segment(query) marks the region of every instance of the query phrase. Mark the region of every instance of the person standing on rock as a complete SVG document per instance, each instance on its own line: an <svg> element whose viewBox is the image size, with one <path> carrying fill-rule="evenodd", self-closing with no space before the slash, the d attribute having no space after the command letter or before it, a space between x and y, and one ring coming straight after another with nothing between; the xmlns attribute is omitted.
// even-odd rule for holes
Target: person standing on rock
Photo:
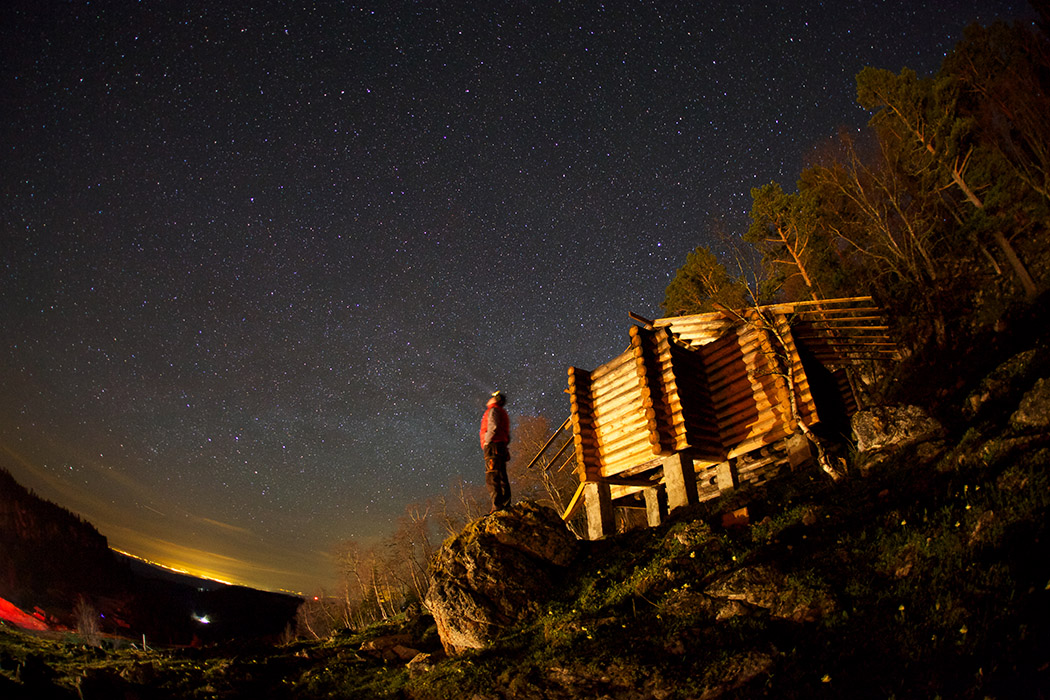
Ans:
<svg viewBox="0 0 1050 700"><path fill-rule="evenodd" d="M486 464L486 481L492 500L492 508L490 513L507 508L511 502L511 495L509 481L507 475L507 463L510 458L508 447L510 439L509 416L503 407L507 398L499 390L492 394L482 418L480 430L480 441Z"/></svg>

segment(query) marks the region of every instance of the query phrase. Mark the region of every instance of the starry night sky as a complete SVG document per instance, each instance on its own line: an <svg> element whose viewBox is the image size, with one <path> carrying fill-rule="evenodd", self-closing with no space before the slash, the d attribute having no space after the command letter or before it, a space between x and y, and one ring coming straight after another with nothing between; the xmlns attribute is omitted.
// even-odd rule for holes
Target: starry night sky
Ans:
<svg viewBox="0 0 1050 700"><path fill-rule="evenodd" d="M6 0L0 9L0 273L0 462L25 486L90 520L118 548L162 563L253 586L311 592L333 580L327 555L335 541L353 537L367 544L390 534L407 504L439 494L457 477L484 483L476 430L485 400L496 387L508 392L511 416L545 414L555 426L570 412L564 391L568 366L594 368L626 348L629 311L656 318L666 284L696 245L719 246L716 231L744 232L752 188L776 179L790 191L809 154L844 127L856 130L870 117L855 104L855 74L864 66L932 73L968 23L1033 16L1025 1L623 2L335 3Z"/></svg>

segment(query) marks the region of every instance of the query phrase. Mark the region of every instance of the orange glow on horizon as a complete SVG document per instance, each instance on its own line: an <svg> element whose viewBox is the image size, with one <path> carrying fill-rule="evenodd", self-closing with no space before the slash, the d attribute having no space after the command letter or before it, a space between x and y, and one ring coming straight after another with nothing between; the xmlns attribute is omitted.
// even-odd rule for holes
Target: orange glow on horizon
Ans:
<svg viewBox="0 0 1050 700"><path fill-rule="evenodd" d="M121 554L153 566L175 573L202 579L212 581L226 585L248 585L246 584L239 584L231 580L224 578L213 572L188 567L188 565L180 566L165 564L112 547L110 548Z"/></svg>

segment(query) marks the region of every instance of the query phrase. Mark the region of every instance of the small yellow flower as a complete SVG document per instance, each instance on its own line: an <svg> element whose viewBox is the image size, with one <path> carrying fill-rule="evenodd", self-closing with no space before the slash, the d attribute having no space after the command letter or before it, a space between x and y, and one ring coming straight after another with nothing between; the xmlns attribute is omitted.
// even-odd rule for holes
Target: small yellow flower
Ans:
<svg viewBox="0 0 1050 700"><path fill-rule="evenodd" d="M831 681L831 677L829 674L825 674L821 679L822 684L823 683L828 683Z"/></svg>

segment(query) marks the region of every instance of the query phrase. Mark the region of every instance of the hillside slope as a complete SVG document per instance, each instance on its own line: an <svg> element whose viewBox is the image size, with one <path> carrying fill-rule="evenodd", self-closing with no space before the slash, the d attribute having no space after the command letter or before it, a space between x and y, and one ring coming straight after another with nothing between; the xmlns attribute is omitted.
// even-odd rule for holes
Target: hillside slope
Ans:
<svg viewBox="0 0 1050 700"><path fill-rule="evenodd" d="M279 636L293 620L301 599L291 595L261 591L167 573L112 551L105 537L92 525L69 511L28 491L0 464L0 598L26 611L40 610L53 627L78 628L86 624L104 634L115 634L138 638L145 634L153 643L189 643L195 638L206 641ZM205 627L193 619L193 614L210 613L213 623ZM89 613L95 618L93 623L83 618Z"/></svg>

